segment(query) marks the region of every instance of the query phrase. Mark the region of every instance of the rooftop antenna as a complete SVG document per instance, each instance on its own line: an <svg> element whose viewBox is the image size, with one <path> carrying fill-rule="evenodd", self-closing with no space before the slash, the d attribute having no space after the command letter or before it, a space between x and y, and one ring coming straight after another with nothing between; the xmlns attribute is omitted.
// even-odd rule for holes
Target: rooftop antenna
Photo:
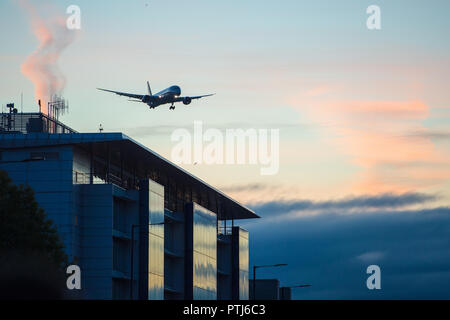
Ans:
<svg viewBox="0 0 450 320"><path fill-rule="evenodd" d="M52 101L48 102L48 113L49 117L56 119L57 121L59 120L59 116L65 114L66 110L68 112L69 107L68 102L68 101L57 95L53 95Z"/></svg>
<svg viewBox="0 0 450 320"><path fill-rule="evenodd" d="M14 107L14 103L10 103L5 106L9 109L9 113L7 116L7 125L8 131L11 131L13 128L13 124L15 121L14 117L13 116L17 113L17 109Z"/></svg>

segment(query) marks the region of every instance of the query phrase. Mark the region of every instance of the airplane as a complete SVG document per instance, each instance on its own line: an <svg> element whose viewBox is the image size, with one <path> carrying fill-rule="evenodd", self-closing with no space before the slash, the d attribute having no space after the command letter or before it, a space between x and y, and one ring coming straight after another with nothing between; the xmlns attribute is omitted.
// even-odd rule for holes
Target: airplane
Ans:
<svg viewBox="0 0 450 320"><path fill-rule="evenodd" d="M145 103L152 109L164 104L171 104L170 111L175 109L174 102L183 102L184 105L189 105L192 100L210 96L215 94L211 94L196 96L188 97L190 96L180 97L181 91L180 87L175 85L165 89L153 95L150 86L149 82L147 81L148 94L142 95L122 92L99 88L96 89L100 90L115 93L115 94L135 99L129 101Z"/></svg>

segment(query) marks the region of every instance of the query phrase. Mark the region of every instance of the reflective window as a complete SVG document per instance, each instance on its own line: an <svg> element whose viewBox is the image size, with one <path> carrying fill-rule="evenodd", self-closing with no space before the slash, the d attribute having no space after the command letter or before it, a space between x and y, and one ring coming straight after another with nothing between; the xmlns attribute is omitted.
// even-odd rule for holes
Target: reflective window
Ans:
<svg viewBox="0 0 450 320"><path fill-rule="evenodd" d="M195 204L194 206L193 221L193 298L204 300L210 299L214 300L217 299L217 232L216 227L217 221L217 217L214 213Z"/></svg>
<svg viewBox="0 0 450 320"><path fill-rule="evenodd" d="M248 231L239 228L239 300L249 300L249 281L248 277L249 273L249 248Z"/></svg>
<svg viewBox="0 0 450 320"><path fill-rule="evenodd" d="M154 225L156 224L164 222L164 187L152 181L149 181L149 256L148 298L148 299L155 300L160 300L164 299L164 225Z"/></svg>

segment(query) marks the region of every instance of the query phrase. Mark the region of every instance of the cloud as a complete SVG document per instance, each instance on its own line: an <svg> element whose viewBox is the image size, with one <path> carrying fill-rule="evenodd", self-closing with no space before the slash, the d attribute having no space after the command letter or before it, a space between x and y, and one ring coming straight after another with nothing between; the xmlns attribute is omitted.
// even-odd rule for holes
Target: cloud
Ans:
<svg viewBox="0 0 450 320"><path fill-rule="evenodd" d="M173 131L179 128L179 126L169 125L154 125L156 126L147 127L143 127L123 128L119 128L116 130L113 129L112 131L122 131L124 132L131 137L136 138L150 136L158 136L162 135L170 137Z"/></svg>
<svg viewBox="0 0 450 320"><path fill-rule="evenodd" d="M405 193L403 194L395 194L367 195L354 197L350 197L338 200L318 201L305 200L289 201L274 201L252 204L248 204L252 209L260 215L269 217L284 216L293 212L300 213L304 212L327 213L331 212L342 213L347 213L354 212L359 213L383 209L399 209L415 205L421 205L433 201L438 198L434 195L419 193Z"/></svg>
<svg viewBox="0 0 450 320"><path fill-rule="evenodd" d="M408 136L417 137L421 137L430 139L435 140L449 140L450 138L450 131L446 130L423 130L421 131L415 131L408 134L407 133Z"/></svg>
<svg viewBox="0 0 450 320"><path fill-rule="evenodd" d="M241 225L250 232L250 265L259 264L288 263L288 267L281 269L275 268L261 271L258 276L262 278L279 278L282 286L310 283L313 287L293 289L293 299L450 299L450 288L446 285L450 280L450 207L437 207L436 208L417 210L398 210L382 209L372 213L345 215L330 213L287 220L281 219L274 221L266 218L245 222ZM380 265L382 290L367 290L366 285L366 267L372 264Z"/></svg>
<svg viewBox="0 0 450 320"><path fill-rule="evenodd" d="M220 188L221 191L226 192L232 193L245 191L246 192L251 192L263 190L267 188L267 185L259 183L252 183L254 184L236 185L227 186Z"/></svg>
<svg viewBox="0 0 450 320"><path fill-rule="evenodd" d="M112 131L123 131L131 137L140 138L138 137L157 136L165 136L169 137L176 130L182 128L189 130L193 130L193 123L186 125L164 125L144 126L128 128L120 128L112 129ZM224 132L228 129L235 129L240 128L245 130L250 128L259 129L291 129L300 128L306 126L305 124L293 123L262 123L254 124L256 123L236 122L231 122L229 123L203 123L203 129L204 131L210 128L214 128L220 130Z"/></svg>
<svg viewBox="0 0 450 320"><path fill-rule="evenodd" d="M328 93L336 89L328 85L323 85L323 84L321 85L317 85L310 89L305 92L306 95L311 97L320 96Z"/></svg>
<svg viewBox="0 0 450 320"><path fill-rule="evenodd" d="M381 260L385 255L385 253L383 252L377 251L373 251L371 252L367 252L357 256L356 259L363 261L361 262L370 263L377 262Z"/></svg>
<svg viewBox="0 0 450 320"><path fill-rule="evenodd" d="M420 101L337 101L335 102L331 102L325 107L329 110L334 109L337 113L341 113L348 121L349 117L354 119L368 121L383 121L408 120L425 119L429 114L429 109L427 105Z"/></svg>
<svg viewBox="0 0 450 320"><path fill-rule="evenodd" d="M349 162L355 165L357 169L346 185L348 192L364 194L374 194L390 192L407 192L411 190L421 190L445 183L450 177L450 172L447 168L450 163L450 154L444 150L438 150L433 141L432 132L423 126L422 121L428 118L430 111L430 107L422 101L413 99L401 101L379 100L336 100L313 98L306 96L300 96L290 99L290 104L300 109L314 121L329 119L333 125L322 129L323 139L336 145L340 153L346 156ZM395 170L390 169L387 165L397 165ZM411 132L420 134L410 135ZM440 133L439 137L445 136Z"/></svg>

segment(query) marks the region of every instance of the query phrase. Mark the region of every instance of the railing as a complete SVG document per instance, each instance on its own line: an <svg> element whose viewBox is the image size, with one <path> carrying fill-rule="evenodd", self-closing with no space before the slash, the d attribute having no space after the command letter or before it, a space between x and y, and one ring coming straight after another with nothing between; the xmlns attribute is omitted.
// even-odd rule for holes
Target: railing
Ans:
<svg viewBox="0 0 450 320"><path fill-rule="evenodd" d="M73 171L73 184L90 184L90 174L86 173L76 172L78 171Z"/></svg>
<svg viewBox="0 0 450 320"><path fill-rule="evenodd" d="M73 183L76 184L91 184L90 179L90 174L88 173L84 173L76 171L73 171ZM93 176L93 179L92 184L105 184L108 183L104 180L96 176Z"/></svg>
<svg viewBox="0 0 450 320"><path fill-rule="evenodd" d="M133 188L133 182L129 180L123 179L110 173L105 179L101 178L94 174L92 178L92 184L113 184L125 189ZM80 172L73 170L73 184L91 184L91 174L89 173ZM137 188L136 185L134 188Z"/></svg>
<svg viewBox="0 0 450 320"><path fill-rule="evenodd" d="M0 132L20 132L25 134L35 132L58 133L76 133L76 131L65 125L54 118L42 113L0 113Z"/></svg>
<svg viewBox="0 0 450 320"><path fill-rule="evenodd" d="M123 184L123 180L119 177L112 174L109 174L108 177L109 182L113 184L115 184L121 186Z"/></svg>

